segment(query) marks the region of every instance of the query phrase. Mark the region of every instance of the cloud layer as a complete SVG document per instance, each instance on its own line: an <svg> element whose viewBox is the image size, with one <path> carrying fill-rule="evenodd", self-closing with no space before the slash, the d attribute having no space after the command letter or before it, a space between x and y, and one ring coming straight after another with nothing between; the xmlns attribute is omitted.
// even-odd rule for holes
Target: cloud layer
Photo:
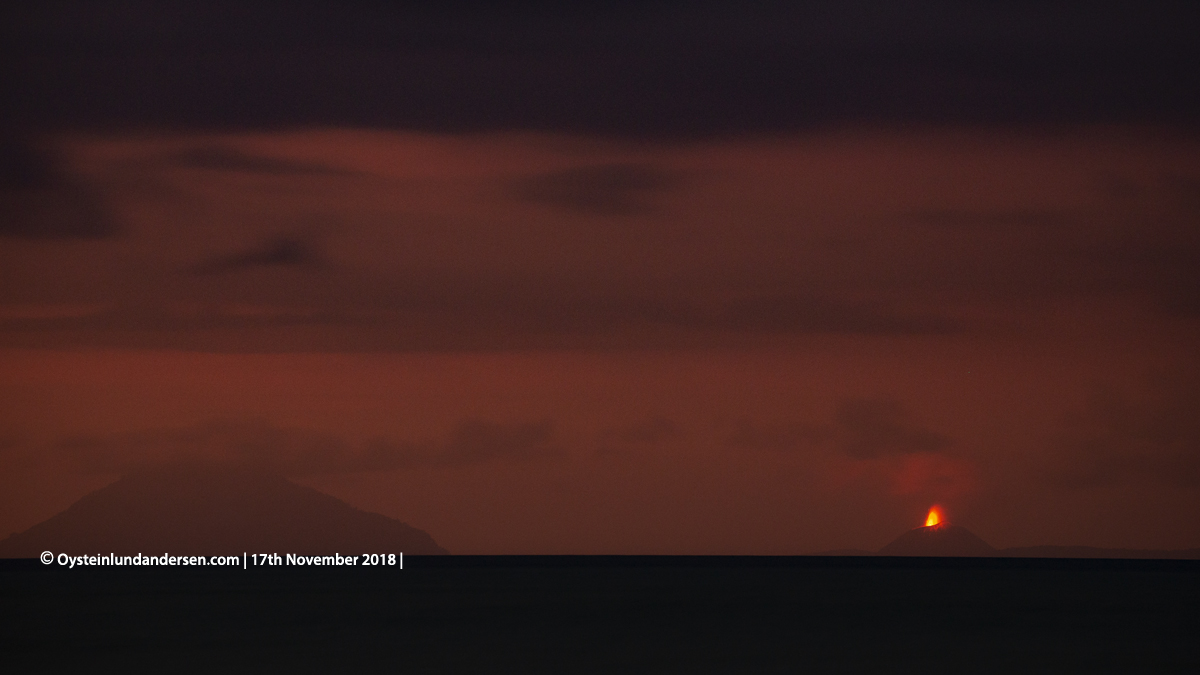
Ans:
<svg viewBox="0 0 1200 675"><path fill-rule="evenodd" d="M1126 129L1012 137L992 132L845 133L672 145L632 145L586 138L527 135L443 136L336 130L209 136L105 137L59 141L61 159L38 170L21 159L10 174L12 204L36 192L48 204L7 222L0 246L8 277L0 296L0 340L9 345L149 346L226 351L332 351L758 345L812 335L939 336L1028 327L1051 316L1055 306L1148 312L1163 320L1194 317L1200 305L1200 244L1193 225L1200 212L1196 142L1191 137ZM90 221L65 193L102 195L103 211ZM61 307L93 307L82 314Z"/></svg>
<svg viewBox="0 0 1200 675"><path fill-rule="evenodd" d="M356 447L333 435L293 428L282 428L259 421L214 420L193 427L67 438L55 444L55 450L86 473L123 473L147 466L198 463L213 463L252 467L293 476L355 472L374 472L427 467L457 467L497 461L519 462L551 458L562 453L550 422L534 422L509 424L469 419L457 423L444 441L375 439Z"/></svg>
<svg viewBox="0 0 1200 675"><path fill-rule="evenodd" d="M1086 406L1069 412L1059 444L1063 454L1056 456L1051 464L1054 477L1065 485L1081 488L1145 485L1200 490L1200 379L1195 374L1175 373L1170 375L1158 375L1139 391L1122 392L1109 389L1095 389Z"/></svg>
<svg viewBox="0 0 1200 675"><path fill-rule="evenodd" d="M824 446L831 447L841 454L856 460L871 460L890 456L923 453L938 453L949 449L952 444L949 439L914 422L899 401L892 398L850 398L839 401L829 423L782 422L754 423L748 420L739 420L725 440L727 446L745 449L795 451Z"/></svg>
<svg viewBox="0 0 1200 675"><path fill-rule="evenodd" d="M87 240L108 238L117 234L117 222L103 205L94 187L74 177L54 150L31 139L0 137L0 237L28 240Z"/></svg>
<svg viewBox="0 0 1200 675"><path fill-rule="evenodd" d="M785 131L850 123L982 124L1034 125L1106 122L1194 123L1200 104L1194 3L1178 2L1060 4L913 2L873 3L590 3L587 8L558 7L543 3L500 7L467 2L434 8L407 3L257 2L169 5L144 0L119 4L47 4L7 11L1 18L4 44L20 67L8 68L0 82L0 118L14 124L82 128L273 128L303 126L367 126L461 132L512 128L657 137Z"/></svg>

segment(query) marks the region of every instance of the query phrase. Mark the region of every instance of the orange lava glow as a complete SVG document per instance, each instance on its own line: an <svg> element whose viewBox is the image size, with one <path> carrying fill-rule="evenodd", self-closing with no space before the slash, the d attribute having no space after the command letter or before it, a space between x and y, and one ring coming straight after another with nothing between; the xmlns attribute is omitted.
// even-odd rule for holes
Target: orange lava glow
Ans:
<svg viewBox="0 0 1200 675"><path fill-rule="evenodd" d="M943 516L940 507L935 505L930 509L925 522L925 526L929 527L937 525L942 522Z"/></svg>

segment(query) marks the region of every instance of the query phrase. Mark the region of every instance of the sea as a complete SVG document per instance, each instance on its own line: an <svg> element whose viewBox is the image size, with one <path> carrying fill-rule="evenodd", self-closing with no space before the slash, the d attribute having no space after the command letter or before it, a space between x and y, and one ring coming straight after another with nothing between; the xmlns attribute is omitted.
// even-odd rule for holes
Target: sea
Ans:
<svg viewBox="0 0 1200 675"><path fill-rule="evenodd" d="M77 672L451 673L1200 673L1200 561L838 557L642 556L404 556L403 566L70 567L30 560L0 560L0 591L5 625L1 639L6 672Z"/></svg>

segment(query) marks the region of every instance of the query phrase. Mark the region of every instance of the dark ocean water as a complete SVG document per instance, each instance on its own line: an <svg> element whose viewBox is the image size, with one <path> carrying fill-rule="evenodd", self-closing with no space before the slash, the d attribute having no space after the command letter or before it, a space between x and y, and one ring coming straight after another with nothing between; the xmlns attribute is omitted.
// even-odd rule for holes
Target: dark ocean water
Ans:
<svg viewBox="0 0 1200 675"><path fill-rule="evenodd" d="M1200 673L1200 565L1199 561L732 557L456 557L405 558L404 568L68 568L31 561L0 561L0 591L4 606L3 661L21 666L8 672L58 672L67 667L173 672L785 673Z"/></svg>

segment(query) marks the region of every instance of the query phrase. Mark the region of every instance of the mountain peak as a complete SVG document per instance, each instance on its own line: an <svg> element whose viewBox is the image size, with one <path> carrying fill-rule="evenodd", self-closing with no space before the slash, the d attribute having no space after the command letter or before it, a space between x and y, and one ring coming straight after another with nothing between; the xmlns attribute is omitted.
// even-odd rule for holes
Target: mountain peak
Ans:
<svg viewBox="0 0 1200 675"><path fill-rule="evenodd" d="M895 556L938 556L979 557L996 555L996 549L965 528L942 521L932 525L912 529L881 549L878 555Z"/></svg>
<svg viewBox="0 0 1200 675"><path fill-rule="evenodd" d="M144 468L129 474L106 487L85 496L64 511L37 525L0 542L0 557L35 557L44 550L85 553L223 555L248 551L304 554L308 555L378 553L447 554L427 533L384 515L362 511L334 497L294 483L277 474L257 470L215 465L171 465Z"/></svg>

